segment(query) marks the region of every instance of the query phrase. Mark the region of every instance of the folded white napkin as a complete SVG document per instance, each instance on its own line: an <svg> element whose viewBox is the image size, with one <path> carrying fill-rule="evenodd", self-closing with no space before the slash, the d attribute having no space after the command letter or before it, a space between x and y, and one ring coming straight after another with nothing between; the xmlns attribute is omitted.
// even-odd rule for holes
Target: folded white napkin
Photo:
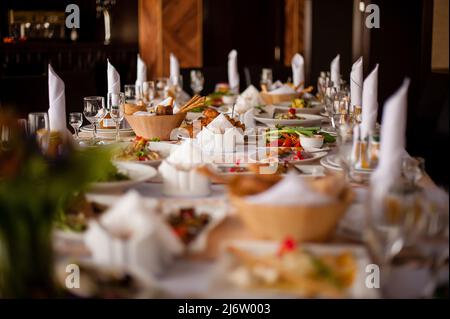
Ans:
<svg viewBox="0 0 450 319"><path fill-rule="evenodd" d="M237 93L239 92L239 81L240 83L239 77L237 59L237 50L233 50L229 53L228 58L228 80L230 88L232 92Z"/></svg>
<svg viewBox="0 0 450 319"><path fill-rule="evenodd" d="M137 192L132 190L125 194L119 201L100 217L99 221L91 221L85 237L85 243L92 253L94 261L101 264L106 264L131 269L136 269L154 274L160 274L175 255L182 253L184 247L166 222L156 212L157 202L143 199Z"/></svg>
<svg viewBox="0 0 450 319"><path fill-rule="evenodd" d="M108 93L120 93L120 87L121 89L120 82L120 76L119 74L114 67L110 62L108 58L107 63L107 69L108 89Z"/></svg>
<svg viewBox="0 0 450 319"><path fill-rule="evenodd" d="M319 206L331 202L333 199L325 194L317 192L310 187L304 179L293 173L289 173L285 178L266 191L256 195L247 196L247 200L254 203L263 204L268 204L284 206L302 205L309 206ZM279 201L282 197L283 201Z"/></svg>
<svg viewBox="0 0 450 319"><path fill-rule="evenodd" d="M371 185L374 192L374 196L380 197L384 196L389 189L401 176L402 159L405 154L405 143L407 111L407 100L408 90L410 79L405 79L402 85L385 103L382 120L380 142L379 162L377 167L371 177Z"/></svg>
<svg viewBox="0 0 450 319"><path fill-rule="evenodd" d="M49 98L49 107L48 111L50 131L57 131L64 135L67 133L66 116L65 91L65 87L64 83L61 78L57 75L49 63L48 70L48 76Z"/></svg>
<svg viewBox="0 0 450 319"><path fill-rule="evenodd" d="M295 87L299 86L302 82L304 82L303 83L299 89L303 89L304 85L305 77L304 64L304 60L303 56L297 53L292 59L291 63L293 79L293 83Z"/></svg>
<svg viewBox="0 0 450 319"><path fill-rule="evenodd" d="M201 150L196 143L192 140L186 140L179 146L173 149L173 150L167 159L170 163L179 165L180 167L184 167L189 168L189 167L208 162L208 159L205 155L204 157Z"/></svg>
<svg viewBox="0 0 450 319"><path fill-rule="evenodd" d="M280 87L269 92L269 94L274 95L290 94L294 94L296 93L295 89L294 89L290 86L286 84L285 84Z"/></svg>
<svg viewBox="0 0 450 319"><path fill-rule="evenodd" d="M256 87L252 85L249 85L240 95L240 97L242 97L246 99L250 105L252 107L259 106L263 104L264 104L264 102L260 94L260 93Z"/></svg>
<svg viewBox="0 0 450 319"><path fill-rule="evenodd" d="M137 58L137 76L136 85L138 85L142 88L143 87L143 83L147 81L147 67L145 63L142 59L138 53Z"/></svg>
<svg viewBox="0 0 450 319"><path fill-rule="evenodd" d="M350 82L351 100L351 104L354 106L362 106L363 79L363 58L361 57L353 64L350 76Z"/></svg>
<svg viewBox="0 0 450 319"><path fill-rule="evenodd" d="M369 135L376 125L378 110L378 103L377 99L378 93L378 63L373 71L368 75L364 81L363 88L362 107L362 111L361 134L361 138L364 139Z"/></svg>
<svg viewBox="0 0 450 319"><path fill-rule="evenodd" d="M230 122L225 116L225 115L221 113L212 121L207 125L207 128L215 132L221 133L222 134L224 133L226 129L232 128L234 127Z"/></svg>
<svg viewBox="0 0 450 319"><path fill-rule="evenodd" d="M331 80L333 83L334 87L339 87L340 83L341 76L340 69L340 55L338 54L332 61L330 66Z"/></svg>
<svg viewBox="0 0 450 319"><path fill-rule="evenodd" d="M256 122L254 116L254 109L252 108L245 112L243 116L243 122L247 131L247 129L252 129L256 128Z"/></svg>
<svg viewBox="0 0 450 319"><path fill-rule="evenodd" d="M170 53L170 78L173 79L178 82L178 81L180 74L180 67L179 62L176 56L172 53Z"/></svg>

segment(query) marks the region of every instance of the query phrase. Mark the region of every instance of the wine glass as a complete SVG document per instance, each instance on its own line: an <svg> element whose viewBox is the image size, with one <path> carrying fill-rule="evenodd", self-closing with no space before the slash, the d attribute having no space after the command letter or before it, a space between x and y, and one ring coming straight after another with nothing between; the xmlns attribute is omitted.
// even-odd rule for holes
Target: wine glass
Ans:
<svg viewBox="0 0 450 319"><path fill-rule="evenodd" d="M108 93L108 110L111 117L112 118L116 125L116 142L120 141L120 124L122 121L124 117L124 113L125 95L124 93Z"/></svg>
<svg viewBox="0 0 450 319"><path fill-rule="evenodd" d="M136 93L136 85L134 84L126 84L128 85L124 85L124 92L126 100L126 102L133 103L137 102L138 96Z"/></svg>
<svg viewBox="0 0 450 319"><path fill-rule="evenodd" d="M69 124L71 125L75 132L76 139L78 140L79 138L79 130L82 125L83 120L82 113L80 112L69 113Z"/></svg>
<svg viewBox="0 0 450 319"><path fill-rule="evenodd" d="M104 102L104 98L100 96L91 96L89 97L85 97L83 101L84 101L84 108L83 113L86 118L93 126L93 134L91 142L95 145L97 142L97 126L100 121L105 117L106 113Z"/></svg>
<svg viewBox="0 0 450 319"><path fill-rule="evenodd" d="M191 88L194 94L200 94L204 87L204 77L201 71L199 70L193 70L190 72L191 82Z"/></svg>

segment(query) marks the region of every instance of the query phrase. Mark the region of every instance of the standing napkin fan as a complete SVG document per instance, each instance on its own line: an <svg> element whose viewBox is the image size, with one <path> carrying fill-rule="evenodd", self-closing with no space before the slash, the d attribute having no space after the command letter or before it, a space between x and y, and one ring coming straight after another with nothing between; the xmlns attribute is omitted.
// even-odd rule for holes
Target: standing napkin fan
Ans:
<svg viewBox="0 0 450 319"><path fill-rule="evenodd" d="M160 274L175 256L182 252L183 247L171 230L161 217L155 213L157 202L144 201L136 191L130 191L125 195L111 208L101 216L99 222L91 221L85 237L85 243L92 253L94 261L100 264L106 264L127 269L134 269L155 274Z"/></svg>

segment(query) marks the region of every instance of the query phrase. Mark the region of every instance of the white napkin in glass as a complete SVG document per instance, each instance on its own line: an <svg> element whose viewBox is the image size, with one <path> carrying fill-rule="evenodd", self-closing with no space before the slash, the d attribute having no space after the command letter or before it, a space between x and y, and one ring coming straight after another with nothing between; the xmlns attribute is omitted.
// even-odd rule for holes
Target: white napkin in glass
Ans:
<svg viewBox="0 0 450 319"><path fill-rule="evenodd" d="M364 81L363 87L362 110L361 134L361 138L365 139L375 127L376 125L378 110L378 103L377 99L378 93L378 63L373 71L368 75Z"/></svg>
<svg viewBox="0 0 450 319"><path fill-rule="evenodd" d="M280 87L276 89L269 92L269 94L274 95L290 94L294 94L296 93L295 89L294 89L290 86L286 84L285 84Z"/></svg>
<svg viewBox="0 0 450 319"><path fill-rule="evenodd" d="M330 196L318 192L312 189L303 178L290 172L285 178L266 191L259 194L245 197L247 200L254 203L263 204L268 204L284 206L300 205L311 206L316 206L326 204L333 200ZM279 201L282 197L283 201Z"/></svg>
<svg viewBox="0 0 450 319"><path fill-rule="evenodd" d="M48 70L48 76L49 98L49 107L48 111L49 121L50 130L59 132L63 134L67 134L66 115L65 92L65 85L61 78L57 75L49 63Z"/></svg>
<svg viewBox="0 0 450 319"><path fill-rule="evenodd" d="M338 54L332 61L330 66L331 80L333 83L334 87L339 87L340 83L341 76L340 69L340 55Z"/></svg>
<svg viewBox="0 0 450 319"><path fill-rule="evenodd" d="M303 83L299 88L303 90L305 78L304 64L304 60L303 56L297 53L292 59L291 63L293 79L293 83L295 87L297 87L302 83Z"/></svg>
<svg viewBox="0 0 450 319"><path fill-rule="evenodd" d="M120 93L120 87L121 89L120 82L120 76L114 66L110 63L109 58L107 61L107 69L108 89L108 93Z"/></svg>
<svg viewBox="0 0 450 319"><path fill-rule="evenodd" d="M178 79L180 75L180 67L179 62L176 56L172 53L170 53L170 78L173 79Z"/></svg>
<svg viewBox="0 0 450 319"><path fill-rule="evenodd" d="M136 85L140 85L142 87L144 82L148 81L147 80L147 67L145 63L142 59L138 53L137 58L137 76Z"/></svg>
<svg viewBox="0 0 450 319"><path fill-rule="evenodd" d="M101 264L106 264L131 269L136 269L154 274L161 273L173 257L181 253L184 248L180 240L176 237L168 224L156 212L157 202L153 200L145 200L135 191L129 191L119 201L100 217L99 221L93 221L89 223L89 227L85 237L85 243L92 253L94 261Z"/></svg>
<svg viewBox="0 0 450 319"><path fill-rule="evenodd" d="M363 79L363 57L361 57L353 64L350 76L350 82L351 100L351 104L354 106L362 106Z"/></svg>
<svg viewBox="0 0 450 319"><path fill-rule="evenodd" d="M401 175L402 158L405 154L405 143L407 112L407 100L408 90L410 79L405 79L402 85L385 103L382 120L380 142L379 162L377 167L371 177L371 181L372 189L376 192L375 196L383 196Z"/></svg>
<svg viewBox="0 0 450 319"><path fill-rule="evenodd" d="M237 59L237 50L233 50L229 53L228 58L228 80L230 88L234 93L238 93L239 91L239 77Z"/></svg>

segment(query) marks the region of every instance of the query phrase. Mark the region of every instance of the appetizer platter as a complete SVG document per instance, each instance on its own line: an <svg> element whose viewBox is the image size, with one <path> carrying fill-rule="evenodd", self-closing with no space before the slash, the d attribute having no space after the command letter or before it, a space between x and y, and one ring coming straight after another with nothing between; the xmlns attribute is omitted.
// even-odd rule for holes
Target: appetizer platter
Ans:
<svg viewBox="0 0 450 319"><path fill-rule="evenodd" d="M364 286L365 268L370 261L365 249L357 246L304 244L298 244L290 238L281 242L267 241L232 241L225 245L219 263L215 272L215 278L211 289L218 297L229 298L245 298L250 296L264 298L376 298L378 295L375 289L369 289Z"/></svg>

